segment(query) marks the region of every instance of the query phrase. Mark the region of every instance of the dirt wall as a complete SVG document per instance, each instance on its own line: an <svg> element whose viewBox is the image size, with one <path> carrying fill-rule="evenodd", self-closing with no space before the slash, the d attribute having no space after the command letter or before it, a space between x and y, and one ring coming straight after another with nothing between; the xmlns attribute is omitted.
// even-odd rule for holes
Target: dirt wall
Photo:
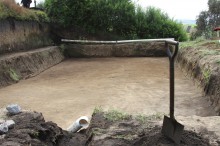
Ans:
<svg viewBox="0 0 220 146"><path fill-rule="evenodd" d="M70 57L160 57L167 56L166 54L166 50L164 46L164 43L158 42L149 42L145 43L139 43L119 44L97 44L93 45L83 44L68 44L64 46L65 50L65 54Z"/></svg>
<svg viewBox="0 0 220 146"><path fill-rule="evenodd" d="M217 49L220 47L216 47L216 44L205 44L195 47L187 47L180 49L177 59L181 66L189 75L193 77L198 84L199 85L203 88L205 95L207 95L208 99L218 115L220 115L220 68L219 64L220 56L220 51Z"/></svg>
<svg viewBox="0 0 220 146"><path fill-rule="evenodd" d="M0 20L0 54L6 53L17 52L23 50L29 50L38 48L50 45L52 44L52 42L49 36L50 30L49 25L45 23L36 22L32 21L19 21L12 19L8 19L4 20Z"/></svg>
<svg viewBox="0 0 220 146"><path fill-rule="evenodd" d="M21 53L9 54L11 55L5 55L0 57L0 88L17 82L22 79L25 79L36 75L52 66L53 66L61 62L64 58L63 54L62 53L58 47L54 46L52 47L48 47Z"/></svg>

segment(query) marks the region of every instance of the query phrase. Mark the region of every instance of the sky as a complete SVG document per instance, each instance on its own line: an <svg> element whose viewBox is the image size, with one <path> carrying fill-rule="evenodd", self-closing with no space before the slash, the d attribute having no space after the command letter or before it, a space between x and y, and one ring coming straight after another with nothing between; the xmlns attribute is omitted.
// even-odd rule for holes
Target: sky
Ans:
<svg viewBox="0 0 220 146"><path fill-rule="evenodd" d="M46 0L36 0L36 2L37 4L41 2L44 2ZM32 0L32 2L30 6L33 7L34 7L34 0ZM20 5L21 1L22 0L15 0L17 4L18 2Z"/></svg>
<svg viewBox="0 0 220 146"><path fill-rule="evenodd" d="M142 7L153 6L159 8L164 12L165 12L172 18L180 20L184 19L195 20L196 18L196 16L198 16L200 12L204 10L208 10L208 4L207 6L208 0L132 0L136 3L142 6Z"/></svg>
<svg viewBox="0 0 220 146"><path fill-rule="evenodd" d="M208 10L208 6L207 4L208 0L133 0L135 3L141 5L142 7L153 6L159 8L164 12L168 13L168 15L172 18L179 20L187 19L188 20L195 20L196 18L196 16L198 16L200 12L204 10ZM36 0L37 3L45 1L43 0ZM33 8L34 4L34 0L32 0L32 3L31 5ZM20 2L22 0L16 0L16 2Z"/></svg>

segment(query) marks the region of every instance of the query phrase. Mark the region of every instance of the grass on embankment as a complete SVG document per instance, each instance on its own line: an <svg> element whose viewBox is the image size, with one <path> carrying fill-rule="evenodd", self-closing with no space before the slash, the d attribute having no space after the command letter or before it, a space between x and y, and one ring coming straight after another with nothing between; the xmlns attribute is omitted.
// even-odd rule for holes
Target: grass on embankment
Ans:
<svg viewBox="0 0 220 146"><path fill-rule="evenodd" d="M14 0L0 0L0 20L3 20L8 18L12 18L18 20L36 21L39 22L49 22L49 18L47 17L46 13L45 13L41 11L33 10L24 8L16 4Z"/></svg>
<svg viewBox="0 0 220 146"><path fill-rule="evenodd" d="M219 86L220 82L220 44L219 40L197 40L197 41L181 43L180 46L179 54L177 58L178 62L181 64L181 68L185 68L186 71L189 72L192 77L196 79L197 83L201 86L204 91L205 95L207 95L208 99L213 107L217 114L220 115L220 90Z"/></svg>
<svg viewBox="0 0 220 146"><path fill-rule="evenodd" d="M219 56L220 54L220 44L219 40L200 40L196 41L192 41L184 42L180 44L180 53L182 48L183 49L190 47L196 49L200 57L201 60L202 57L209 56L215 56L215 57L217 59L216 62L217 63L219 64L220 62L220 58L218 57L216 57L217 55Z"/></svg>
<svg viewBox="0 0 220 146"><path fill-rule="evenodd" d="M193 47L197 47L210 44L215 44L217 48L218 46L219 48L219 44L218 40L203 40L197 39L199 40L191 41L181 42L180 44L180 48Z"/></svg>
<svg viewBox="0 0 220 146"><path fill-rule="evenodd" d="M145 124L149 122L149 121L156 120L162 120L164 113L158 113L151 115L147 115L141 114L133 116L131 115L116 109L111 109L107 111L105 111L101 108L103 107L95 107L94 112L93 110L93 114L102 113L103 113L106 120L113 122L119 121L132 119L133 118L140 122L141 123L145 123Z"/></svg>

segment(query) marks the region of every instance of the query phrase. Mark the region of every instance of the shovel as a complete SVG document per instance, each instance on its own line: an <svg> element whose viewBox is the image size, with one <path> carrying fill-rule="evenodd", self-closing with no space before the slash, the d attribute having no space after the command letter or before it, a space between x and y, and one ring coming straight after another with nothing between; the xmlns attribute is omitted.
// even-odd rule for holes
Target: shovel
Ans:
<svg viewBox="0 0 220 146"><path fill-rule="evenodd" d="M174 115L174 60L176 56L178 51L179 43L174 41L166 41L165 44L165 46L167 50L167 54L169 58L170 64L170 117L164 116L162 131L163 134L167 137L174 141L176 144L180 144L180 141L181 137L184 127L184 126L176 121ZM174 53L171 53L169 46L169 44L174 45L175 45L175 48Z"/></svg>

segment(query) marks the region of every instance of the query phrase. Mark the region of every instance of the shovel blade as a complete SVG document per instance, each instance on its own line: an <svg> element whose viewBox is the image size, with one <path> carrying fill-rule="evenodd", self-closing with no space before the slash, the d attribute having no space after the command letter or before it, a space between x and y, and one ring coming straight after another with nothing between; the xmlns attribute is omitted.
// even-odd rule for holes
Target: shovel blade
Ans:
<svg viewBox="0 0 220 146"><path fill-rule="evenodd" d="M174 119L172 119L166 116L164 116L162 131L163 134L167 137L174 141L176 144L180 144L181 135L182 135L184 127L183 125L179 123Z"/></svg>

